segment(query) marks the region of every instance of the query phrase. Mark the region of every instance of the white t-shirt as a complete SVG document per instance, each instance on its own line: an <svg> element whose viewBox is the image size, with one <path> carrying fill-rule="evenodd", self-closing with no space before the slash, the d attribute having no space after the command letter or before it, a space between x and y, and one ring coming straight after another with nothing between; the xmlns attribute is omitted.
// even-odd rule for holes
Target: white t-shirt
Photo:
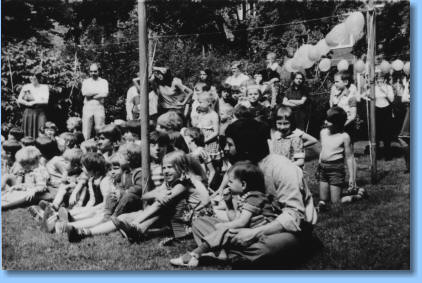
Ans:
<svg viewBox="0 0 422 283"><path fill-rule="evenodd" d="M25 84L22 88L20 94L20 95L24 95L26 91L33 98L29 100L34 101L39 104L47 104L49 99L49 90L48 86L44 84L39 84L36 88L32 83L30 84Z"/></svg>
<svg viewBox="0 0 422 283"><path fill-rule="evenodd" d="M87 97L93 97L91 94L95 93L98 97L94 99L101 101L99 102L103 102L103 98L107 97L109 92L109 87L108 83L105 79L99 78L95 80L92 78L88 78L83 81L82 86L82 94ZM85 98L85 102L89 101L90 99Z"/></svg>

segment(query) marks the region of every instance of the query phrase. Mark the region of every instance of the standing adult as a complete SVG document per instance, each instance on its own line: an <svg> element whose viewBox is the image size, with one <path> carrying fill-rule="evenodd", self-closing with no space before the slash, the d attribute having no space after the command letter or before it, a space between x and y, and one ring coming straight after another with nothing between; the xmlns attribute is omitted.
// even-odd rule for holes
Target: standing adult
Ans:
<svg viewBox="0 0 422 283"><path fill-rule="evenodd" d="M301 130L306 131L307 114L306 111L306 103L309 91L305 84L305 78L304 74L300 72L293 73L293 80L290 86L287 90L283 99L282 104L291 108L292 109L296 124L296 127Z"/></svg>
<svg viewBox="0 0 422 283"><path fill-rule="evenodd" d="M125 107L126 105L126 119L127 121L140 119L141 108L140 105L141 101L140 92L139 77L133 78L133 85L128 89L127 93ZM157 112L157 97L152 90L149 94L149 114L150 120L156 120Z"/></svg>
<svg viewBox="0 0 422 283"><path fill-rule="evenodd" d="M392 114L392 104L394 100L394 92L392 86L387 83L389 80L389 75L383 76L378 72L375 90L376 121L377 146L379 146L379 143L382 139L383 143L383 148L384 158L387 160L391 160L392 156L391 150L392 130L393 123Z"/></svg>
<svg viewBox="0 0 422 283"><path fill-rule="evenodd" d="M265 225L254 228L230 229L229 233L233 235L233 246L228 253L228 258L232 261L244 261L258 264L276 256L278 264L284 257L287 262L295 258L306 245L313 227L317 220L317 216L311 194L304 179L302 170L285 157L278 155L269 155L266 130L261 123L252 119L241 119L229 125L226 131L227 141L225 151L231 163L244 160L248 160L258 165L264 174L266 189L266 193L273 196L283 208L281 214L273 221ZM201 222L207 219L198 219L193 225L192 230L197 241L207 232Z"/></svg>
<svg viewBox="0 0 422 283"><path fill-rule="evenodd" d="M37 72L30 76L30 83L23 86L17 100L17 103L25 107L23 115L23 128L25 136L30 136L34 138L34 139L38 137L38 133L39 129L43 126L47 120L45 112L45 108L48 103L49 99L49 89L47 85L40 83L41 77L41 73Z"/></svg>
<svg viewBox="0 0 422 283"><path fill-rule="evenodd" d="M85 138L87 140L91 138L92 129L94 125L96 131L102 128L105 124L105 118L104 99L108 96L109 90L109 86L107 81L99 76L99 68L98 64L94 63L89 67L90 78L84 80L82 84L82 94L85 98L84 103L82 114L82 131Z"/></svg>
<svg viewBox="0 0 422 283"><path fill-rule="evenodd" d="M246 83L250 80L250 77L244 74L241 69L242 65L240 61L236 61L232 62L231 67L232 75L227 78L224 83L230 86L233 93L237 93L242 92L244 91L246 87Z"/></svg>
<svg viewBox="0 0 422 283"><path fill-rule="evenodd" d="M176 111L183 116L185 107L191 98L193 91L182 83L181 79L172 76L171 71L167 68L157 67L153 67L153 75L152 82L154 86L154 91L158 97L158 116L170 110Z"/></svg>

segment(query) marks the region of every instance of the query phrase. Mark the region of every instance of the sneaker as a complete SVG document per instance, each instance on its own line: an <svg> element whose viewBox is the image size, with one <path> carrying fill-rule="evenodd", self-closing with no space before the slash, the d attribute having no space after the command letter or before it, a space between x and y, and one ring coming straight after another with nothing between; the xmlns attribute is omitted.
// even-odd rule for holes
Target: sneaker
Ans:
<svg viewBox="0 0 422 283"><path fill-rule="evenodd" d="M65 234L67 231L69 226L67 225L69 224L59 221L58 220L55 224L55 233L58 234Z"/></svg>
<svg viewBox="0 0 422 283"><path fill-rule="evenodd" d="M117 218L119 217L111 217L111 221L113 222L124 238L125 238L131 243L140 243L142 239L143 233L137 229L137 227L119 219Z"/></svg>
<svg viewBox="0 0 422 283"><path fill-rule="evenodd" d="M187 253L177 258L171 259L170 262L173 265L178 266L193 267L197 267L199 263L198 256L197 254L190 252L192 253Z"/></svg>
<svg viewBox="0 0 422 283"><path fill-rule="evenodd" d="M60 221L64 223L68 223L69 221L69 213L66 208L62 207L58 210L58 217Z"/></svg>
<svg viewBox="0 0 422 283"><path fill-rule="evenodd" d="M73 243L78 242L79 242L84 238L87 236L83 233L83 230L78 229L72 226L68 226L68 229L66 229L66 234L67 232L69 242Z"/></svg>
<svg viewBox="0 0 422 283"><path fill-rule="evenodd" d="M52 206L47 206L44 212L43 218L41 224L41 231L45 232L50 233L54 232L55 227L55 223L57 220L57 215Z"/></svg>
<svg viewBox="0 0 422 283"><path fill-rule="evenodd" d="M28 211L35 220L40 223L43 219L44 212L42 211L41 207L35 205L28 207Z"/></svg>

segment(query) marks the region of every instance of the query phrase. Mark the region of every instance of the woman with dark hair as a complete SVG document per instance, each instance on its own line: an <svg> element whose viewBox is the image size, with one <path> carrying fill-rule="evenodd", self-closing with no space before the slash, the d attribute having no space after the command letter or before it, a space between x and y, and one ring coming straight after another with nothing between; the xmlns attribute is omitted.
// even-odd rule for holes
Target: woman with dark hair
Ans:
<svg viewBox="0 0 422 283"><path fill-rule="evenodd" d="M48 103L49 99L49 89L47 85L40 83L41 77L41 72L34 72L30 77L30 83L23 86L17 100L17 103L25 107L22 120L23 123L24 135L33 137L34 139L38 137L38 130L44 125L47 120L45 112L45 107Z"/></svg>
<svg viewBox="0 0 422 283"><path fill-rule="evenodd" d="M297 72L292 75L293 80L290 86L287 90L283 99L282 104L291 108L296 122L296 127L306 132L306 122L307 118L306 107L306 103L309 92L308 88L305 85L305 78L304 74L300 72Z"/></svg>
<svg viewBox="0 0 422 283"><path fill-rule="evenodd" d="M158 115L161 115L169 110L173 110L183 115L184 109L187 103L190 99L192 94L193 93L191 89L184 85L180 79L172 76L171 71L167 68L153 67L153 76L152 80L154 87L153 87L155 92L158 96Z"/></svg>

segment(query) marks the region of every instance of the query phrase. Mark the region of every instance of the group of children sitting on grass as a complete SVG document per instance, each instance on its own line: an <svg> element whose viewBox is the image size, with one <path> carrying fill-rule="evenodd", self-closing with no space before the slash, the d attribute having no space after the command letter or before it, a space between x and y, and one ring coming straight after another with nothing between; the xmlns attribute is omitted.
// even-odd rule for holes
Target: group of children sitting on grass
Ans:
<svg viewBox="0 0 422 283"><path fill-rule="evenodd" d="M23 137L22 129L14 128L2 132L2 210L25 206L40 225L40 229L49 233L67 234L69 242L77 242L84 238L119 231L131 242L139 243L160 227L170 230L172 237L162 240L163 246L191 235L191 223L195 219L201 228L201 239L197 239L198 247L193 251L170 261L175 265L197 266L199 256L212 251L221 258L225 257L223 247L227 248L231 238L229 231L233 228L253 227L267 223L281 212L283 205L268 195L263 174L257 165L245 160L231 165L223 154L231 149L224 144L224 131L227 125L237 120L258 119L267 130L270 153L284 156L303 169L305 162L305 148L317 144L317 139L296 128L292 110L284 105L273 108L271 116L264 117L250 105L239 103L233 107L222 104L218 107L226 115L217 115L207 89L198 95L198 111L187 126L179 112L169 111L159 116L149 133L150 155L150 174L146 176L142 169L142 142L140 138L140 120L127 121L117 120L101 129L93 140L83 140L80 118L72 117L67 122L67 131L58 135L56 126L49 121L42 127L38 138ZM345 181L345 161L349 170L349 184L355 184L353 152L348 134L343 131L347 115L342 108L334 107L328 110L325 127L321 131L321 151L318 171L320 183L320 210L326 209L329 201L338 202L342 200ZM253 86L247 88L245 97L256 91L260 94L257 88ZM363 191L353 193L352 199L358 199L363 196Z"/></svg>

